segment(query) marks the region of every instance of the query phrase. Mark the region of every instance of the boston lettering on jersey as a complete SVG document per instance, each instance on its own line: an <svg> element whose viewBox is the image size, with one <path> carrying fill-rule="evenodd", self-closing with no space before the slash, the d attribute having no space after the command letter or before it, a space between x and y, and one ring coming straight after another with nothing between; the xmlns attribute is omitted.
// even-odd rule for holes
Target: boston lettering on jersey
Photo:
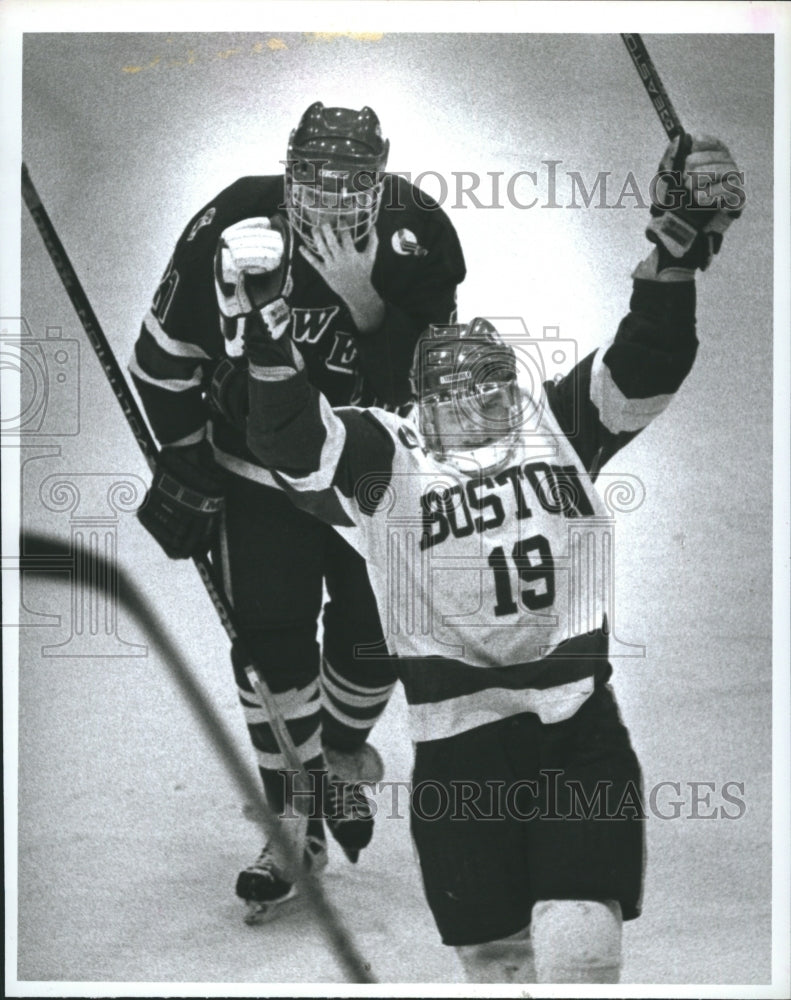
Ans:
<svg viewBox="0 0 791 1000"><path fill-rule="evenodd" d="M274 383L251 381L248 445L266 467L294 470L279 476L298 505L334 525L367 561L389 648L398 658L415 742L441 739L523 712L534 712L547 725L569 718L594 691L595 677L608 677L606 611L612 607L612 552L609 514L592 484L592 476L663 409L692 366L695 357L694 286L636 281L629 309L612 340L576 365L561 381L544 385L548 403L539 435L518 450L503 471L469 478L447 470L424 450L411 418L382 410L333 409L318 402L316 389L308 389L298 420L292 409L293 393L308 373L295 373L293 391L273 393ZM360 484L374 482L380 489L358 490Z"/></svg>
<svg viewBox="0 0 791 1000"><path fill-rule="evenodd" d="M546 513L569 518L593 516L594 508L583 486L578 470L572 465L560 466L543 462L528 462L512 466L492 477L472 478L463 485L457 482L453 486L433 485L421 495L423 526L420 550L430 549L450 537L460 538L500 527L506 518L504 499L512 498L517 519L523 520L533 515L527 497L532 496ZM512 490L503 496L503 487L509 484ZM530 487L532 494L527 494L525 483Z"/></svg>

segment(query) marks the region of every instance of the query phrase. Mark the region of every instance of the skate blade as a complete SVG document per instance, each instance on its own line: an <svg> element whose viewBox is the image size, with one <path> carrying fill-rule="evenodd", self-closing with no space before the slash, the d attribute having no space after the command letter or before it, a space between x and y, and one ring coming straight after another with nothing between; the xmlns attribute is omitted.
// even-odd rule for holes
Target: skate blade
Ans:
<svg viewBox="0 0 791 1000"><path fill-rule="evenodd" d="M277 916L283 907L297 896L297 890L295 885L287 895L278 900L262 902L251 900L246 900L246 910L244 918L245 925L254 926L267 923Z"/></svg>

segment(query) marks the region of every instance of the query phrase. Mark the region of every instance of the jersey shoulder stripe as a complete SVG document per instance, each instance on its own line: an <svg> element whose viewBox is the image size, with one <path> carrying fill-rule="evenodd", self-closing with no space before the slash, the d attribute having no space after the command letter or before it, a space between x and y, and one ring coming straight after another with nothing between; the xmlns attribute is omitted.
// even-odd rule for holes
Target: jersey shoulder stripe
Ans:
<svg viewBox="0 0 791 1000"><path fill-rule="evenodd" d="M164 353L172 356L179 357L209 359L210 355L198 345L175 339L167 334L150 309L144 319L143 325L146 331Z"/></svg>

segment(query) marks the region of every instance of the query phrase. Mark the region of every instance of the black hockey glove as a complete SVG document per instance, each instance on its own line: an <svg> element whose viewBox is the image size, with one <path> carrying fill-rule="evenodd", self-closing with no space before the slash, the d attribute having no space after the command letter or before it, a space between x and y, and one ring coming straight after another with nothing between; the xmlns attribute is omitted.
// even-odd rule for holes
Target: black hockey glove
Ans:
<svg viewBox="0 0 791 1000"><path fill-rule="evenodd" d="M227 340L234 341L244 318L264 307L277 306L279 314L287 316L287 307L283 297L290 291L290 232L287 222L278 214L271 218L261 217L245 219L225 229L218 242L214 260L215 286L220 313L222 330Z"/></svg>
<svg viewBox="0 0 791 1000"><path fill-rule="evenodd" d="M156 540L170 559L182 559L204 554L211 544L218 528L223 506L224 472L215 465L206 444L181 448L165 447L159 454L151 485L137 514L139 521Z"/></svg>
<svg viewBox="0 0 791 1000"><path fill-rule="evenodd" d="M697 269L706 270L715 254L719 252L724 234L731 222L741 214L745 202L744 176L738 169L729 151L721 141L710 136L694 137L684 135L675 139L666 150L651 188L651 219L645 234L658 248L657 272L672 268L693 271ZM679 140L684 144L679 152Z"/></svg>

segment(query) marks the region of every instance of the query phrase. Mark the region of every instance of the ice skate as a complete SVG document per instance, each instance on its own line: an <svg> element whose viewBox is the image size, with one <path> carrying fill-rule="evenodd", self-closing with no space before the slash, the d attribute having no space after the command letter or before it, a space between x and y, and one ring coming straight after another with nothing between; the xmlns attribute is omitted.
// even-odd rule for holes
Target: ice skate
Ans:
<svg viewBox="0 0 791 1000"><path fill-rule="evenodd" d="M253 864L238 874L235 893L246 902L245 922L251 926L271 920L281 905L294 898L298 892L298 883L288 876L272 847L267 843ZM327 854L326 843L323 837L309 834L306 839L304 854L304 865L313 874L319 874L327 865Z"/></svg>
<svg viewBox="0 0 791 1000"><path fill-rule="evenodd" d="M351 862L356 864L361 850L369 844L373 835L374 818L371 804L364 792L373 790L372 786L382 779L384 770L381 758L373 746L367 743L356 751L347 753L325 746L324 754L327 765L328 790L325 817L328 828Z"/></svg>

